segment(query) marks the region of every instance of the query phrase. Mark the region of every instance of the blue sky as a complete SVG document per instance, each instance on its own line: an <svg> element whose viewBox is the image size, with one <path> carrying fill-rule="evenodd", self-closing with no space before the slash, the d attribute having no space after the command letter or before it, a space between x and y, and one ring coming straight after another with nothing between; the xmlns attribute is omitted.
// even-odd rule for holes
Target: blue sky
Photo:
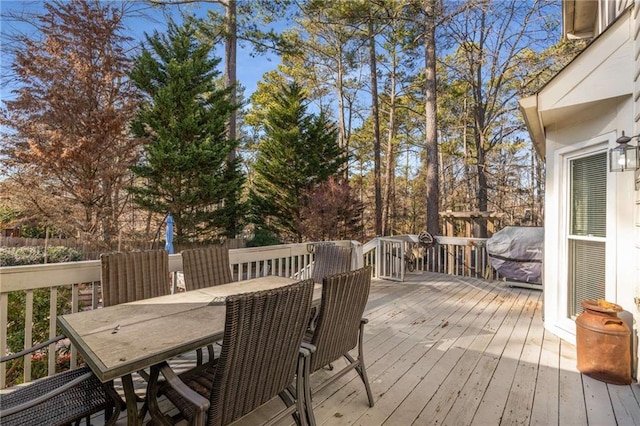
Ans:
<svg viewBox="0 0 640 426"><path fill-rule="evenodd" d="M280 59L275 55L257 55L251 56L251 49L239 45L237 55L237 78L240 84L245 87L245 97L249 97L255 90L258 82L264 73L276 68ZM127 34L135 39L137 43L144 40L144 33L152 34L154 30L162 32L166 29L167 18L160 9L148 7L142 2L138 2L136 6L140 6L141 12L138 17L129 18L126 22ZM26 11L39 13L47 11L43 8L44 1L12 1L0 0L0 13L3 17L0 23L0 31L2 35L0 42L4 44L6 33L17 31L23 32L33 31L32 27L23 23L8 22L4 17L6 13ZM206 11L220 6L209 3L201 3L187 6L173 6L165 8L176 22L180 22L180 10L191 12L200 17L206 17ZM7 56L3 45L0 60L0 75L6 76L11 63L10 57ZM7 99L11 95L3 79L0 89L0 99ZM222 57L224 50L224 46L220 45L215 56ZM219 71L223 71L223 66L221 62Z"/></svg>

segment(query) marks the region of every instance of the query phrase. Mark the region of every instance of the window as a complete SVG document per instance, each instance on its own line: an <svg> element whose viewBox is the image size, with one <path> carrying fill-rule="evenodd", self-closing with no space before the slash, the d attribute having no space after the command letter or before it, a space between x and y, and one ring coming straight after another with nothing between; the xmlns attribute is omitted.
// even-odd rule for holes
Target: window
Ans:
<svg viewBox="0 0 640 426"><path fill-rule="evenodd" d="M569 316L574 317L582 312L581 301L587 299L605 298L606 237L607 189L607 155L606 151L583 157L570 160L570 168L569 233L568 237L569 259Z"/></svg>

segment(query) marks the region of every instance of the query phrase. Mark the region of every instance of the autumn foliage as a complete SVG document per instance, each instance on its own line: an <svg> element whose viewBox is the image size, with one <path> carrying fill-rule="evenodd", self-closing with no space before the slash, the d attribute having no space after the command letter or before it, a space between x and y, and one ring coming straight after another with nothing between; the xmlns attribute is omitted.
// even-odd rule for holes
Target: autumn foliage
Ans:
<svg viewBox="0 0 640 426"><path fill-rule="evenodd" d="M14 99L6 101L1 120L3 131L2 153L12 176L9 195L22 210L59 229L108 242L117 235L119 218L127 195L121 190L130 176L129 169L136 159L140 143L128 135L128 124L137 107L136 98L129 81L125 78L129 63L126 53L128 38L121 35L123 13L116 3L102 3L86 1L45 3L46 13L38 16L37 26L42 37L23 37L19 39L12 68L19 84Z"/></svg>
<svg viewBox="0 0 640 426"><path fill-rule="evenodd" d="M361 238L363 205L354 195L347 181L332 177L327 181L319 184L308 194L307 203L301 210L301 220L298 226L301 234L311 241L354 239Z"/></svg>

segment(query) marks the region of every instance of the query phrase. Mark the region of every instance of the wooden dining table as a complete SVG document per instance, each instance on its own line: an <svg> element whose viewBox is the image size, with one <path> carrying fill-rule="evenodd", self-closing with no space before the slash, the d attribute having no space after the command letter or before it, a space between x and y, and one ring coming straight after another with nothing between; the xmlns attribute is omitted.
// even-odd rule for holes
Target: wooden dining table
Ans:
<svg viewBox="0 0 640 426"><path fill-rule="evenodd" d="M133 373L184 353L190 352L222 339L225 325L225 296L275 288L293 283L294 279L275 276L267 276L210 287L75 313L59 316L57 321L64 334L70 339L97 377L104 383L121 377L126 400L128 425L142 424L138 410L132 377ZM315 284L313 300L316 305L321 300L321 285Z"/></svg>

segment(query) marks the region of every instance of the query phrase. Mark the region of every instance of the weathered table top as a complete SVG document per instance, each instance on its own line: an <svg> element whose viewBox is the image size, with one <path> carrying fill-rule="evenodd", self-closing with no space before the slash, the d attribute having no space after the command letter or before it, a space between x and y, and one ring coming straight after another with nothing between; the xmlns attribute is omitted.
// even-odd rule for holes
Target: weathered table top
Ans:
<svg viewBox="0 0 640 426"><path fill-rule="evenodd" d="M269 289L293 283L293 279L274 276L264 277L123 304L58 317L58 324L76 347L99 379L104 382L129 374L173 357L205 346L223 338L225 315L224 296ZM314 302L321 299L321 286L317 284L314 293Z"/></svg>

